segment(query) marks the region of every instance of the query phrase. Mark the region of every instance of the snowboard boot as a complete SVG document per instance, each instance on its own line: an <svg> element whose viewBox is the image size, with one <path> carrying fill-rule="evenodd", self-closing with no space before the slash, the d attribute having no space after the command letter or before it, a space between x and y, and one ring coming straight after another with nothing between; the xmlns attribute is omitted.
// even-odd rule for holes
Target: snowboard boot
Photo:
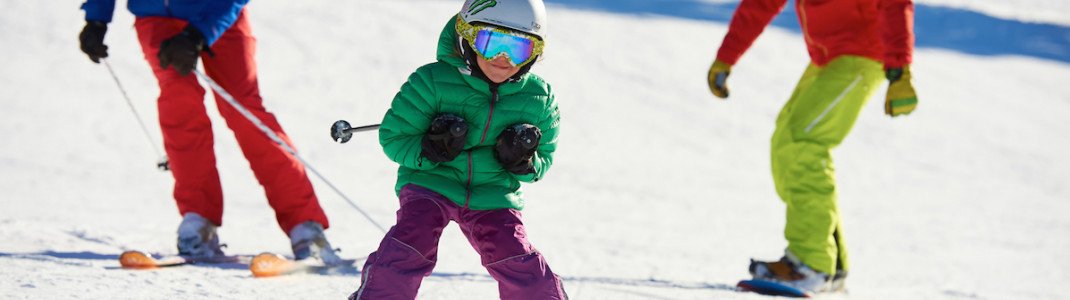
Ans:
<svg viewBox="0 0 1070 300"><path fill-rule="evenodd" d="M289 236L291 240L291 245L294 255L295 260L314 259L319 260L328 265L339 264L342 260L336 253L336 249L332 248L330 244L326 239L322 225L311 221L307 221L296 226L290 231Z"/></svg>
<svg viewBox="0 0 1070 300"><path fill-rule="evenodd" d="M773 262L769 262L757 261L752 259L749 268L750 274L756 279L772 281L793 287L812 293L818 293L842 290L843 286L843 280L846 276L846 272L842 272L837 282L827 274L814 270L802 263L799 259L789 252L785 250L785 254L780 260ZM834 287L838 283L838 290Z"/></svg>
<svg viewBox="0 0 1070 300"><path fill-rule="evenodd" d="M216 231L217 226L212 223L197 213L190 212L185 215L178 229L177 247L179 255L200 258L208 258L224 255Z"/></svg>

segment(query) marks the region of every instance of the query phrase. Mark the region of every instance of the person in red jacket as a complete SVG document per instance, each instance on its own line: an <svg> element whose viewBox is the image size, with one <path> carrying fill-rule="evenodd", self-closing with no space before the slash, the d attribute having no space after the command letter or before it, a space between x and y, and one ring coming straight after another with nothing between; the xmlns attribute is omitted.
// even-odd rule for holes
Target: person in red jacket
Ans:
<svg viewBox="0 0 1070 300"><path fill-rule="evenodd" d="M837 201L834 173L830 150L840 144L852 128L863 105L879 86L882 76L890 82L885 101L885 112L891 116L910 114L915 109L917 100L911 80L910 66L914 41L913 28L913 2L908 0L796 0L796 9L811 61L778 117L771 148L772 170L777 193L787 206L785 236L789 244L782 259L772 262L752 261L749 270L755 279L771 280L811 292L842 290L848 267L847 255ZM729 90L726 81L732 67L771 21L786 5L787 0L743 0L735 12L707 79L711 92L717 97L728 98Z"/></svg>
<svg viewBox="0 0 1070 300"><path fill-rule="evenodd" d="M171 172L175 180L173 196L183 219L178 228L177 248L180 255L198 258L211 258L223 255L215 228L222 225L223 211L223 196L213 148L214 136L204 102L205 90L191 74L200 60L206 74L292 147L292 144L273 114L266 110L259 93L255 55L255 41L245 8L248 0L196 0L174 1L127 0L127 9L137 17L134 26L145 58L158 81L160 94L157 100L160 126ZM327 218L319 203L301 162L274 143L251 122L216 93L216 106L234 135L256 178L265 190L267 201L274 210L278 224L289 236L295 259L319 259L329 263L340 261L324 235L324 229L329 226ZM104 38L115 7L115 0L87 0L81 7L86 13L86 24L79 36L81 50L95 63L108 56Z"/></svg>

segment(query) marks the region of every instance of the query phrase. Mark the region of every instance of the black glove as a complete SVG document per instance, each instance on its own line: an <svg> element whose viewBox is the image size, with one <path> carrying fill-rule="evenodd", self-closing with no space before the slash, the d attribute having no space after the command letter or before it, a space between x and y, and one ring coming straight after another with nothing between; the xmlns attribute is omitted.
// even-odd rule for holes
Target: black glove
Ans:
<svg viewBox="0 0 1070 300"><path fill-rule="evenodd" d="M103 42L107 29L107 24L99 21L88 21L79 35L80 47L83 52L88 55L91 60L95 63L99 63L100 58L105 58L109 56L107 52L108 46L103 43Z"/></svg>
<svg viewBox="0 0 1070 300"><path fill-rule="evenodd" d="M190 25L185 28L182 32L162 42L157 57L158 57L161 68L165 69L170 65L183 76L189 74L196 66L200 52L205 49L206 43L203 35L194 27Z"/></svg>
<svg viewBox="0 0 1070 300"><path fill-rule="evenodd" d="M502 166L509 172L519 175L534 173L533 157L541 139L541 130L533 125L529 124L516 124L506 128L498 137L494 150L495 157Z"/></svg>
<svg viewBox="0 0 1070 300"><path fill-rule="evenodd" d="M450 114L437 115L433 120L422 141L422 150L421 155L434 162L446 162L454 159L463 151L467 136L468 131L468 127L464 119L458 116Z"/></svg>

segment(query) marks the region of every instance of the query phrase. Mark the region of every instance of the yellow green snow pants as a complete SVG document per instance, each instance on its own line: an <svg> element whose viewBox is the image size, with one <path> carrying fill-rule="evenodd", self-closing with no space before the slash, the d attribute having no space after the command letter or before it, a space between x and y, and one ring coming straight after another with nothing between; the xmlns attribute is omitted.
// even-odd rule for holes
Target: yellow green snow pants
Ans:
<svg viewBox="0 0 1070 300"><path fill-rule="evenodd" d="M791 97L778 116L775 131L771 141L771 166L777 193L787 206L785 236L788 242L788 250L810 268L829 274L835 274L837 269L847 271L847 254L844 243L840 214L838 210L834 170L830 150L839 145L850 131L867 99L876 91L883 77L882 65L875 60L856 56L840 56L822 67L811 64L807 67Z"/></svg>

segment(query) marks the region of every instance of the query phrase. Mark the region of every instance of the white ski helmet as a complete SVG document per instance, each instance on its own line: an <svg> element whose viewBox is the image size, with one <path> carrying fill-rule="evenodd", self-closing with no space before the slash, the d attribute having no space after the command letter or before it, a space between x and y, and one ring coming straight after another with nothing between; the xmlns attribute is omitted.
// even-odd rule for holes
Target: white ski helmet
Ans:
<svg viewBox="0 0 1070 300"><path fill-rule="evenodd" d="M469 24L478 22L519 31L533 35L545 41L546 36L546 14L543 0L466 0L459 14L462 20Z"/></svg>

